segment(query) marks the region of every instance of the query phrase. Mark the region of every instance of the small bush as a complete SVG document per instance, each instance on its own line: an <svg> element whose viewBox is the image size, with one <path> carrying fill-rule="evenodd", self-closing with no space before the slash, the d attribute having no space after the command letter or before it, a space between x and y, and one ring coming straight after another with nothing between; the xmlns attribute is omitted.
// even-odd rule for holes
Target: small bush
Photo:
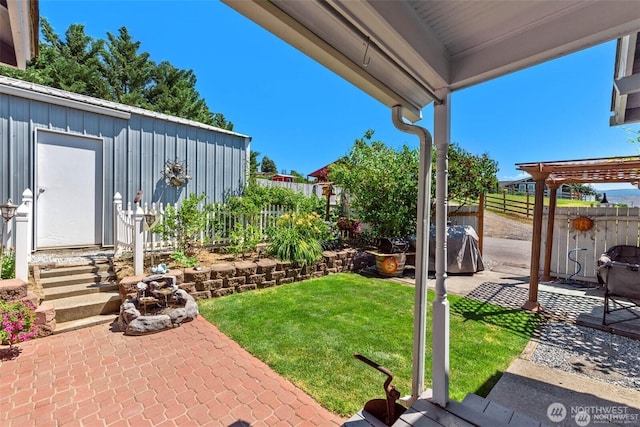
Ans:
<svg viewBox="0 0 640 427"><path fill-rule="evenodd" d="M229 251L235 255L236 257L241 255L243 259L246 253L254 251L262 239L259 229L255 226L249 224L246 226L239 222L234 225L234 230L231 234L230 238Z"/></svg>
<svg viewBox="0 0 640 427"><path fill-rule="evenodd" d="M2 260L1 270L1 274L0 279L10 279L15 278L15 251L11 250L7 250L3 255Z"/></svg>
<svg viewBox="0 0 640 427"><path fill-rule="evenodd" d="M198 250L198 243L201 237L202 231L207 229L208 217L213 205L204 203L206 197L204 194L200 195L191 194L185 199L177 209L172 206L168 206L161 223L155 226L153 231L162 235L164 239L176 238L177 249L189 257L194 256Z"/></svg>

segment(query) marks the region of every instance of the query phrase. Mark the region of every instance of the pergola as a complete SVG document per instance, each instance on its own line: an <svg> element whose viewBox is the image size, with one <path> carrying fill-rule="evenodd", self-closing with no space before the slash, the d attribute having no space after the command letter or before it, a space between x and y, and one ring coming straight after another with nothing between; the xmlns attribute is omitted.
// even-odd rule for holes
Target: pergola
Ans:
<svg viewBox="0 0 640 427"><path fill-rule="evenodd" d="M535 196L530 274L529 298L524 307L533 310L539 310L540 306L537 299L538 293L542 231L543 221L544 189L545 185L550 188L549 207L549 212L547 224L547 234L542 279L549 280L557 190L563 184L579 183L586 184L609 183L631 183L637 186L640 182L640 156L632 156L628 157L619 157L525 163L516 164L518 169L530 174L535 181Z"/></svg>
<svg viewBox="0 0 640 427"><path fill-rule="evenodd" d="M640 32L640 2L623 0L501 1L380 0L372 1L318 0L299 1L277 0L221 0L226 4L352 83L392 110L392 120L398 129L414 134L420 138L420 164L416 253L416 274L414 323L412 400L418 399L424 390L426 334L426 300L430 214L431 150L433 141L436 151L436 284L436 296L432 306L432 402L445 407L449 400L449 307L446 284L447 156L450 134L452 92L592 46ZM404 122L403 118L415 122L422 118L422 108L434 102L434 138L425 128ZM636 80L625 81L634 86Z"/></svg>

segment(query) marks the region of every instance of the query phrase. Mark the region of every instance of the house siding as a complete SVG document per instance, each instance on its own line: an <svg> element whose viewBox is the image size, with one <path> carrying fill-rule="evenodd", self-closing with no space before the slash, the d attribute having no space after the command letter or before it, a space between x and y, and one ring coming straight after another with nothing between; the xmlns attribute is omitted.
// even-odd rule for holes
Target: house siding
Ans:
<svg viewBox="0 0 640 427"><path fill-rule="evenodd" d="M113 215L112 200L115 192L119 192L125 202L132 201L138 190L143 190L143 203L161 202L165 204L179 202L192 193L205 194L210 202L222 202L227 192L237 192L246 182L250 137L233 133L195 123L191 125L180 118L173 122L171 117L123 106L123 110L130 110L130 119L125 119L45 102L0 92L0 202L4 203L9 198L18 203L25 188L30 188L35 194L35 128L101 138L103 142L103 220L102 245L113 245ZM162 173L166 162L175 159L184 162L192 179L184 186L177 189L165 183ZM110 103L109 107L117 109L119 104Z"/></svg>

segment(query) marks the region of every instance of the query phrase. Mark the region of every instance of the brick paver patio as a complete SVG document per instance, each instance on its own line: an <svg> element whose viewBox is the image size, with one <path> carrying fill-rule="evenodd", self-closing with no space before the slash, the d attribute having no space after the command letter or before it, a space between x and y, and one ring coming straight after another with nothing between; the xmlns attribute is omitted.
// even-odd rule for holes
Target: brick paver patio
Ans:
<svg viewBox="0 0 640 427"><path fill-rule="evenodd" d="M22 352L16 359L0 361L0 425L5 426L159 426L333 426L342 424L341 419L327 411L302 391L274 372L200 316L194 321L175 329L145 336L133 337L110 331L109 325L101 325L39 339L20 344Z"/></svg>

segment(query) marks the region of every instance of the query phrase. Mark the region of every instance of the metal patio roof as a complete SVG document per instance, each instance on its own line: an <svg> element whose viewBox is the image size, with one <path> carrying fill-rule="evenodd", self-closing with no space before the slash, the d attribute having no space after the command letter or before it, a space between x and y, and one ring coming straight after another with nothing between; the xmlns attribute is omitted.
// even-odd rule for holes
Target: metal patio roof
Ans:
<svg viewBox="0 0 640 427"><path fill-rule="evenodd" d="M25 69L27 62L38 54L39 15L39 4L38 0L0 0L0 64L21 69Z"/></svg>
<svg viewBox="0 0 640 427"><path fill-rule="evenodd" d="M254 0L250 1L222 0L226 4L324 65L389 107L400 104L407 119L414 121L421 119L421 109L438 98L437 89L447 88L453 91L498 77L572 52L638 32L640 28L640 2L634 0L496 1L381 0L377 1L319 1Z"/></svg>
<svg viewBox="0 0 640 427"><path fill-rule="evenodd" d="M530 163L520 163L516 164L517 168L532 175L541 172L550 174L546 181L560 183L580 183L587 184L604 183L627 182L637 185L640 181L640 156L598 158L575 160L550 161Z"/></svg>

